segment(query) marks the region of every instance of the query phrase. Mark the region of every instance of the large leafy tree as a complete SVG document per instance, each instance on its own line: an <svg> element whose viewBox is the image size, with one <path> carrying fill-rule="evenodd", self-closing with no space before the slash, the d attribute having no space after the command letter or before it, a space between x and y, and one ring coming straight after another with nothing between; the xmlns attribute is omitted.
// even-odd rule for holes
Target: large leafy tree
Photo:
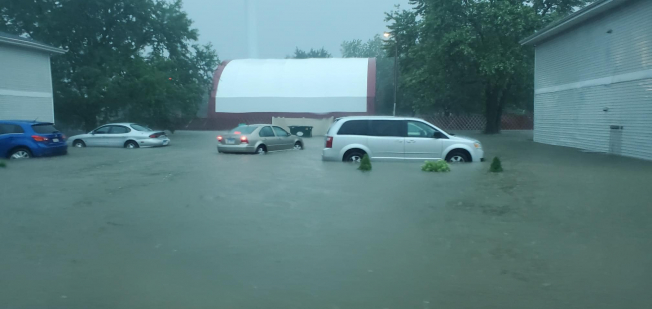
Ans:
<svg viewBox="0 0 652 309"><path fill-rule="evenodd" d="M366 43L359 39L348 41L344 41L341 45L341 49L342 57L347 58L385 58L386 56L384 45L384 41L379 34L370 39Z"/></svg>
<svg viewBox="0 0 652 309"><path fill-rule="evenodd" d="M66 54L52 58L52 68L57 122L91 129L101 122L116 120L144 121L151 125L173 130L178 126L179 120L193 116L202 97L211 82L211 73L219 60L211 45L200 46L192 43L197 40L197 30L191 28L192 22L183 11L181 1L147 0L108 0L98 1L76 0L5 0L0 8L0 30L21 35L69 50Z"/></svg>
<svg viewBox="0 0 652 309"><path fill-rule="evenodd" d="M289 58L298 59L319 58L331 58L332 56L331 54L322 47L321 49L315 49L311 48L309 51L305 51L300 49L297 47L293 55L286 57Z"/></svg>
<svg viewBox="0 0 652 309"><path fill-rule="evenodd" d="M401 62L401 85L411 97L412 109L419 111L432 109L453 112L485 112L486 121L485 133L499 133L503 109L531 104L533 85L533 53L531 48L520 46L519 41L555 18L569 13L576 8L591 1L584 0L411 0L412 10L391 12L386 18L392 31L398 33L399 55ZM408 39L401 41L401 34Z"/></svg>

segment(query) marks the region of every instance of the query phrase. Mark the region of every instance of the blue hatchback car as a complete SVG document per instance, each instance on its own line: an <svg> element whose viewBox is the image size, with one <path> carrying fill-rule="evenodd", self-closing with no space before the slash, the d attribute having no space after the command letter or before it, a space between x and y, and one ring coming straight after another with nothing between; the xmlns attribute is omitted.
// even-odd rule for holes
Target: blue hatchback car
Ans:
<svg viewBox="0 0 652 309"><path fill-rule="evenodd" d="M67 148L66 137L54 127L53 123L15 120L0 120L0 158L18 159L67 154Z"/></svg>

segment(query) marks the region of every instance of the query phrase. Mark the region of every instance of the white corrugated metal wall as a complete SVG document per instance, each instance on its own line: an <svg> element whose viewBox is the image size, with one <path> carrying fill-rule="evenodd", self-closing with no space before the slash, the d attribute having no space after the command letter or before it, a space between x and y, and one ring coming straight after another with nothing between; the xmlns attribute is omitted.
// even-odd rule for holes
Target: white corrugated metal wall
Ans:
<svg viewBox="0 0 652 309"><path fill-rule="evenodd" d="M536 46L534 141L542 143L572 147L601 152L609 152L637 158L652 159L652 0L631 1L545 42ZM613 130L610 126L622 126L623 130Z"/></svg>
<svg viewBox="0 0 652 309"><path fill-rule="evenodd" d="M0 43L0 119L11 119L24 120L54 121L51 72L50 65L50 57L48 53L22 48Z"/></svg>

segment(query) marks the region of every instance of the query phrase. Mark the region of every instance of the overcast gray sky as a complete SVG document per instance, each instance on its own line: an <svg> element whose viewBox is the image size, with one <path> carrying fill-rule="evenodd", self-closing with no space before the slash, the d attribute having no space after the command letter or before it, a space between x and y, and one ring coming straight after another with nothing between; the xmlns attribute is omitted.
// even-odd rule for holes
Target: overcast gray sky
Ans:
<svg viewBox="0 0 652 309"><path fill-rule="evenodd" d="M360 39L365 41L386 30L385 12L392 10L395 4L400 4L402 8L409 9L408 0L248 0L254 2L257 16L257 41L259 58L282 58L293 53L295 47L306 49L323 47L336 57L340 55L340 45L343 40ZM184 0L184 8L194 22L193 26L199 30L201 43L212 42L222 60L248 58L246 9L244 0Z"/></svg>

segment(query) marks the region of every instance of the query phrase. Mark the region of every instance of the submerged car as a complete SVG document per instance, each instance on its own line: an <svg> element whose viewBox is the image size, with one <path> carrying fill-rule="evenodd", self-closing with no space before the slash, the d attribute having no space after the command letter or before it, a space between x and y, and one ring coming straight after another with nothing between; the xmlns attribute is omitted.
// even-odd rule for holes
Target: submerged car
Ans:
<svg viewBox="0 0 652 309"><path fill-rule="evenodd" d="M159 131L153 130L145 126L133 123L114 123L103 125L86 134L77 135L69 138L73 147L119 147L130 148L166 146L170 144L170 140L163 131Z"/></svg>
<svg viewBox="0 0 652 309"><path fill-rule="evenodd" d="M248 125L235 128L226 134L217 136L218 143L217 148L218 152L245 153L253 153L264 154L271 151L287 150L292 149L302 150L304 146L303 140L299 136L292 135L282 128L277 126L261 124L259 125Z"/></svg>
<svg viewBox="0 0 652 309"><path fill-rule="evenodd" d="M24 121L18 120L13 121L3 120L0 123L0 158L21 159L54 155L62 155L67 153L66 136L60 132L54 127L53 123L47 122Z"/></svg>
<svg viewBox="0 0 652 309"><path fill-rule="evenodd" d="M372 160L436 160L443 159L450 162L479 162L484 161L484 153L481 143L475 139L452 135L421 119L401 117L363 116L341 118L332 124L325 139L325 144L322 154L323 161L340 161L359 162L365 154Z"/></svg>

